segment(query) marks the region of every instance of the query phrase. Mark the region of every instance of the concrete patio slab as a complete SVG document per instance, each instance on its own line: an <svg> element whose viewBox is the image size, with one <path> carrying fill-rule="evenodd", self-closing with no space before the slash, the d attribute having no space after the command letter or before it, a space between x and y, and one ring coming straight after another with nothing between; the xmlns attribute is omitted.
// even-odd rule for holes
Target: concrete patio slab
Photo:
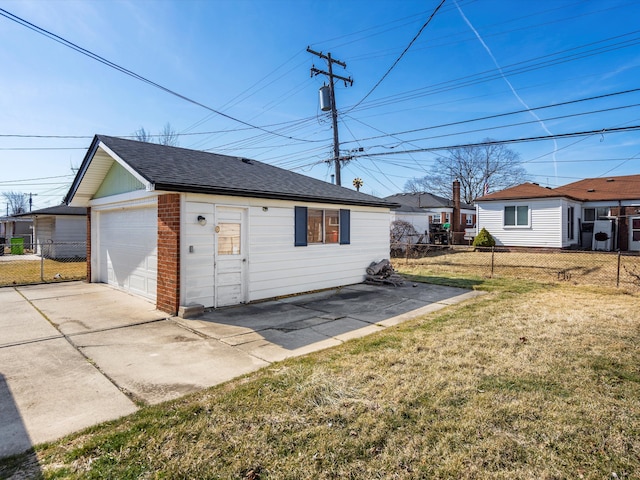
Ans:
<svg viewBox="0 0 640 480"><path fill-rule="evenodd" d="M213 339L205 339L181 327L170 319L156 322L99 332L74 335L71 339L83 353L97 364L102 372L117 383L119 387L150 404L155 404L182 396L210 386L215 385L266 366L268 363Z"/></svg>
<svg viewBox="0 0 640 480"><path fill-rule="evenodd" d="M93 366L63 338L0 348L0 376L4 387L0 386L0 457L21 452L35 444L57 439L71 432L134 412L138 409L122 392Z"/></svg>
<svg viewBox="0 0 640 480"><path fill-rule="evenodd" d="M0 315L0 347L22 343L62 337L61 333L48 322L43 320L41 314L32 308L25 308L26 303L24 297L14 289L0 289L0 303L2 310L2 315Z"/></svg>
<svg viewBox="0 0 640 480"><path fill-rule="evenodd" d="M25 288L21 289L26 298L66 335L92 331L98 329L106 329L155 320L167 318L168 314L156 310L154 304L145 299L116 290L103 284L89 284L82 282L72 282L58 285L60 292L52 291L53 285L40 285L33 288Z"/></svg>

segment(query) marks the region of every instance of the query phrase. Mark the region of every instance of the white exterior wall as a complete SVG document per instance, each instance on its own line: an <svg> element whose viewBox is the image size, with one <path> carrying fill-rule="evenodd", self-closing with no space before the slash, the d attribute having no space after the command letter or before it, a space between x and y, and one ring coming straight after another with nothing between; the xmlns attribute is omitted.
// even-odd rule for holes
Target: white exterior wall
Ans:
<svg viewBox="0 0 640 480"><path fill-rule="evenodd" d="M53 258L81 258L86 256L86 228L87 224L86 217L82 216L58 216L55 222L53 236L55 247Z"/></svg>
<svg viewBox="0 0 640 480"><path fill-rule="evenodd" d="M557 199L533 199L527 200L478 202L478 233L482 228L486 228L496 241L496 245L503 246L538 247L561 248L563 243L563 220L564 201ZM514 206L525 205L529 207L529 227L504 227L504 206ZM578 216L578 208L575 215Z"/></svg>
<svg viewBox="0 0 640 480"><path fill-rule="evenodd" d="M256 300L363 282L369 263L389 257L390 246L389 235L390 216L389 209L346 205L324 204L238 197L185 194L183 198L182 233L197 231L197 227L190 227L191 217L196 213L194 207L213 213L213 205L248 207L247 224L247 302ZM350 245L333 244L313 245L294 247L295 229L294 206L324 209L350 209ZM213 287L213 271L206 273L213 263L204 257L193 262L190 257L190 241L181 243L181 304L194 303L198 295L207 296ZM200 230L203 234L201 247L194 246L194 253L200 247L204 253L214 246L207 238L207 225Z"/></svg>
<svg viewBox="0 0 640 480"><path fill-rule="evenodd" d="M36 253L43 255L48 258L50 258L52 254L52 244L54 240L54 226L55 224L54 217L44 217L40 218L36 218L34 222L36 249Z"/></svg>
<svg viewBox="0 0 640 480"><path fill-rule="evenodd" d="M562 219L561 217L562 233L562 247L567 248L573 245L578 245L580 240L579 220L582 216L582 203L570 201L566 199L561 199L561 211ZM573 239L568 239L568 208L572 206L574 209L573 227L574 235Z"/></svg>
<svg viewBox="0 0 640 480"><path fill-rule="evenodd" d="M390 216L390 221L391 223L397 220L407 222L413 225L417 233L422 234L429 231L428 213L418 213L402 212L396 211L398 212L391 211Z"/></svg>

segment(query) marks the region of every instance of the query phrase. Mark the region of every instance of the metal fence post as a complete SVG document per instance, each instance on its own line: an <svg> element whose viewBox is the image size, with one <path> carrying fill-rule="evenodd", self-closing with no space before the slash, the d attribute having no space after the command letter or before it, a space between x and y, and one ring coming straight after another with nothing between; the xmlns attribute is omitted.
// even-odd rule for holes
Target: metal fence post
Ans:
<svg viewBox="0 0 640 480"><path fill-rule="evenodd" d="M616 287L619 288L620 279L620 275L621 257L621 253L622 252L618 251L617 258L617 270Z"/></svg>
<svg viewBox="0 0 640 480"><path fill-rule="evenodd" d="M44 281L44 254L43 256L41 251L40 262L40 279L43 283Z"/></svg>
<svg viewBox="0 0 640 480"><path fill-rule="evenodd" d="M494 270L494 259L495 247L492 246L491 249L491 254L492 252L491 259L491 269L490 278L494 277L493 276Z"/></svg>

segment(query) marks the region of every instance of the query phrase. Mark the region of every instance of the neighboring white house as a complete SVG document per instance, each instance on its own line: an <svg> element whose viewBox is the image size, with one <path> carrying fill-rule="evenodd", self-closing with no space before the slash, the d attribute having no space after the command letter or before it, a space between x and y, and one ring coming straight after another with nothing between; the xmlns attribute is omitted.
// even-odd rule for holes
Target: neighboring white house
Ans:
<svg viewBox="0 0 640 480"><path fill-rule="evenodd" d="M640 175L587 179L556 188L542 187L534 183L527 183L480 197L476 201L478 229L486 228L500 246L525 247L538 247L560 249L577 248L591 250L623 250L640 251Z"/></svg>
<svg viewBox="0 0 640 480"><path fill-rule="evenodd" d="M87 224L85 207L70 207L66 205L58 205L18 215L16 217L33 219L33 233L36 253L46 258L57 259L80 258L86 257Z"/></svg>
<svg viewBox="0 0 640 480"><path fill-rule="evenodd" d="M182 306L199 305L217 307L362 282L370 263L389 257L389 211L393 204L384 200L252 160L99 135L94 138L66 198L68 205L89 207L90 237L89 280L108 284L155 301L158 309L174 314Z"/></svg>
<svg viewBox="0 0 640 480"><path fill-rule="evenodd" d="M30 250L33 239L33 223L31 218L25 218L14 215L0 217L0 242L9 245L12 238L23 238L23 245Z"/></svg>
<svg viewBox="0 0 640 480"><path fill-rule="evenodd" d="M424 236L424 242L433 243L433 232L441 230L443 225L448 224L461 233L467 228L475 228L476 220L476 211L473 206L460 202L459 194L459 184L454 183L452 193L452 200L429 193L424 192L416 193L403 193L385 197L386 200L400 205L391 211L391 222L398 220L412 224L418 235ZM456 198L459 203L459 214L458 223L455 225Z"/></svg>

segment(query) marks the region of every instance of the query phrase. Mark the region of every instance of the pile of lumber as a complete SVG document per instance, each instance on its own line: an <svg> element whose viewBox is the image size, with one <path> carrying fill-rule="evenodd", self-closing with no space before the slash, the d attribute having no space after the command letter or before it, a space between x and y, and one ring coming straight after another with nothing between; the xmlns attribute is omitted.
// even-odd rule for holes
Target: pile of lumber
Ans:
<svg viewBox="0 0 640 480"><path fill-rule="evenodd" d="M386 259L379 262L372 262L366 270L367 275L366 276L365 283L372 284L386 284L396 286L403 285L404 281L403 277L397 274L393 268L389 260Z"/></svg>

